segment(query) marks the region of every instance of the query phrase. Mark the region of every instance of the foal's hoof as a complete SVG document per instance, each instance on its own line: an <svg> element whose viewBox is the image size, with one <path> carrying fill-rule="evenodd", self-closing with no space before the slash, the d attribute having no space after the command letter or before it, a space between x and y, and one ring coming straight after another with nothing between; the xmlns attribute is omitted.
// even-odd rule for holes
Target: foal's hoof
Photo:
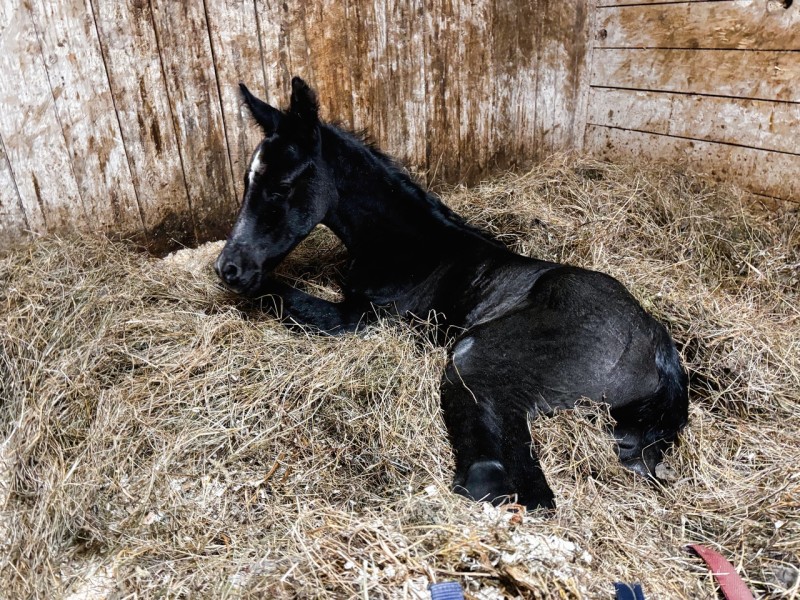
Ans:
<svg viewBox="0 0 800 600"><path fill-rule="evenodd" d="M506 470L500 462L495 460L474 462L468 469L464 485L455 485L453 491L459 494L476 501L490 501L498 505L509 496L506 481Z"/></svg>
<svg viewBox="0 0 800 600"><path fill-rule="evenodd" d="M509 483L506 470L500 462L495 460L474 462L469 468L463 485L455 485L453 491L459 494L476 501L488 501L496 506L508 502L516 502L529 510L541 508L554 509L555 503L552 491L548 488L527 493L517 493L513 490L513 486Z"/></svg>
<svg viewBox="0 0 800 600"><path fill-rule="evenodd" d="M640 458L629 458L621 461L622 466L631 471L641 476L650 481L654 481L656 479L653 471L651 471L645 461Z"/></svg>
<svg viewBox="0 0 800 600"><path fill-rule="evenodd" d="M551 490L548 487L546 490L533 494L529 495L519 494L518 503L526 507L529 512L536 509L541 509L554 510L556 507L554 496Z"/></svg>

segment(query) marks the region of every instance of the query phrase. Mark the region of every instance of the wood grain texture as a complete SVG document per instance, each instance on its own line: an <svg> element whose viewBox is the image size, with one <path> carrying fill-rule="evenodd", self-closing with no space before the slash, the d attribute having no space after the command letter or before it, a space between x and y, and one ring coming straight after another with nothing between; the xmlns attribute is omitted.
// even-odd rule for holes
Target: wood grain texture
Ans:
<svg viewBox="0 0 800 600"><path fill-rule="evenodd" d="M165 76L172 115L174 122L198 240L220 239L226 235L235 215L237 203L231 172L223 118L204 6L198 2L173 2L169 0L152 0L151 6L161 60Z"/></svg>
<svg viewBox="0 0 800 600"><path fill-rule="evenodd" d="M800 172L800 155L786 154L709 142L682 139L669 136L610 128L602 126L587 125L586 148L600 158L612 161L629 160L633 158L690 166L693 170L704 173L718 181L732 182L753 193L800 203L800 179L792 175Z"/></svg>
<svg viewBox="0 0 800 600"><path fill-rule="evenodd" d="M539 78L539 44L542 37L541 8L538 2L520 3L513 0L496 0L492 5L491 34L492 43L488 49L489 62L483 84L490 89L491 104L487 110L490 116L487 126L488 132L484 142L488 144L487 155L484 172L512 167L534 159L538 153L536 133L537 85Z"/></svg>
<svg viewBox="0 0 800 600"><path fill-rule="evenodd" d="M542 158L543 153L572 147L574 128L580 94L578 86L585 63L586 49L585 33L588 16L585 3L567 3L550 0L539 0L539 18L542 23L541 36L537 41L539 54L537 73L535 146L538 150L537 158Z"/></svg>
<svg viewBox="0 0 800 600"><path fill-rule="evenodd" d="M289 31L286 25L285 15L289 9L276 0L254 0L257 31L261 54L261 66L263 74L264 86L262 98L276 107L284 107L288 102L290 87L290 81L293 74L290 69L289 58ZM252 80L248 79L244 82L249 84ZM256 86L252 86L251 90L255 91Z"/></svg>
<svg viewBox="0 0 800 600"><path fill-rule="evenodd" d="M597 7L603 9L623 6L646 5L679 4L699 3L708 2L732 2L736 0L597 0ZM764 1L777 2L781 0L766 0Z"/></svg>
<svg viewBox="0 0 800 600"><path fill-rule="evenodd" d="M595 48L595 44L592 39L592 32L596 30L596 25L601 12L597 7L596 2L589 2L583 31L579 34L585 42L584 52L578 73L577 94L574 120L573 125L573 137L572 150L576 152L584 152L584 147L586 127L590 105L590 94L592 90L591 83L593 59Z"/></svg>
<svg viewBox="0 0 800 600"><path fill-rule="evenodd" d="M754 50L800 50L800 5L793 5L786 10L781 3L762 0L739 0L731 2L700 2L630 6L619 8L602 10L593 34L598 47L747 49Z"/></svg>
<svg viewBox="0 0 800 600"><path fill-rule="evenodd" d="M71 157L73 170L87 216L93 227L100 231L115 230L122 233L142 233L143 224L117 119L114 103L106 74L91 7L83 0L62 0L58 2L39 0L32 3L34 23L38 32L43 54L48 57L46 68L63 134Z"/></svg>
<svg viewBox="0 0 800 600"><path fill-rule="evenodd" d="M457 7L457 19L454 23L456 34L455 60L460 73L453 78L451 93L455 92L458 101L454 105L457 128L453 133L457 135L458 144L454 147L459 158L458 177L465 180L474 180L474 173L485 170L491 146L491 121L488 117L495 108L488 85L492 77L492 57L496 38L489 4L461 2Z"/></svg>
<svg viewBox="0 0 800 600"><path fill-rule="evenodd" d="M398 117L392 114L392 99L389 95L388 81L389 73L387 54L387 39L385 35L387 9L385 0L364 1L358 0L348 0L345 6L349 29L348 46L351 50L352 59L349 63L351 78L353 127L358 130L363 130L374 140L384 146L385 150L391 152L391 148L385 145L391 126L391 120Z"/></svg>
<svg viewBox="0 0 800 600"><path fill-rule="evenodd" d="M386 149L410 165L420 165L424 163L426 152L427 126L427 100L425 92L424 54L426 50L424 43L424 21L423 16L424 4L423 0L386 0L385 5L385 61L387 77L384 81L388 100L386 134L381 140ZM402 44L395 41L402 40Z"/></svg>
<svg viewBox="0 0 800 600"><path fill-rule="evenodd" d="M93 11L111 91L137 197L142 213L147 240L152 243L163 244L173 242L189 246L197 240L182 165L154 28L150 6L147 2L119 2L115 0L92 0Z"/></svg>
<svg viewBox="0 0 800 600"><path fill-rule="evenodd" d="M590 93L588 123L649 132L708 141L728 143L774 151L800 154L800 104L729 98L708 97L691 95L593 88Z"/></svg>
<svg viewBox="0 0 800 600"><path fill-rule="evenodd" d="M254 0L217 0L205 3L213 55L216 80L219 86L224 127L236 198L241 198L244 190L244 178L253 150L262 138L259 128L254 124L240 98L238 85L240 81L247 82L256 92L261 93L265 86L261 64L261 53L256 20Z"/></svg>
<svg viewBox="0 0 800 600"><path fill-rule="evenodd" d="M336 0L322 0L307 5L304 17L303 29L307 36L309 71L314 77L313 82L316 88L323 118L335 120L347 127L353 127L353 116L352 83L350 69L350 61L341 58L350 56L348 32L347 3Z"/></svg>
<svg viewBox="0 0 800 600"><path fill-rule="evenodd" d="M460 128L458 121L460 94L456 84L459 75L457 27L459 16L457 3L451 0L432 0L425 5L424 62L426 94L427 136L426 159L425 165L429 180L457 181L460 177L460 158L459 154Z"/></svg>
<svg viewBox="0 0 800 600"><path fill-rule="evenodd" d="M71 159L56 109L44 62L52 58L43 56L29 8L24 2L7 1L0 4L0 101L0 135L3 139L7 157L30 229L36 233L90 228L73 172Z"/></svg>
<svg viewBox="0 0 800 600"><path fill-rule="evenodd" d="M331 0L286 2L275 0L124 0L8 0L0 6L0 137L7 147L0 161L0 182L11 179L1 198L5 231L26 227L35 232L71 229L143 229L148 237L188 244L225 235L237 207L243 173L260 133L240 104L236 86L242 79L261 97L279 108L287 106L292 75L302 76L318 89L323 117L369 133L388 152L406 161L429 181L474 182L493 171L523 166L556 151L585 148L594 152L610 143L619 158L651 134L666 157L716 161L723 148L751 146L762 151L735 153L736 161L763 161L762 169L794 168L794 162L771 155L794 153L800 97L797 23L799 6L784 10L778 0L644 1L557 2L553 0ZM779 180L792 178L752 171L764 180L765 194L782 193ZM713 43L715 50L652 48L658 46L702 47Z"/></svg>
<svg viewBox="0 0 800 600"><path fill-rule="evenodd" d="M29 230L27 219L15 183L2 138L0 138L0 240L9 240L14 241L18 238L24 237Z"/></svg>
<svg viewBox="0 0 800 600"><path fill-rule="evenodd" d="M634 50L602 49L596 48L593 55L592 85L599 86L715 95L746 98L800 102L800 61L797 53L772 51L698 50L670 50L656 49Z"/></svg>

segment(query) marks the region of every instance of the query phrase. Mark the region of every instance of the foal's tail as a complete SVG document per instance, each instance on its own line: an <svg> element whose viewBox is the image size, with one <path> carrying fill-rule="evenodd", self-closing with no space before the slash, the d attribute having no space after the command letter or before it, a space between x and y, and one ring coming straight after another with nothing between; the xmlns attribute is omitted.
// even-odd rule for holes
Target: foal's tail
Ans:
<svg viewBox="0 0 800 600"><path fill-rule="evenodd" d="M658 342L655 354L655 362L659 375L659 382L658 389L651 402L647 402L647 409L650 414L647 422L651 424L644 433L643 442L645 446L661 441L668 442L674 442L679 432L684 428L688 421L688 377L681 363L680 357L672 339L663 327L658 327L661 331L661 338Z"/></svg>

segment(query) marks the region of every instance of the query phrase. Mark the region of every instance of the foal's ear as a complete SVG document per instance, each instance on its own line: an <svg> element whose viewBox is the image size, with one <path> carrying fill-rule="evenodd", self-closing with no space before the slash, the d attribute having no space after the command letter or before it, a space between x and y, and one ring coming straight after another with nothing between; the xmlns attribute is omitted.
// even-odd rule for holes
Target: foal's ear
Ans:
<svg viewBox="0 0 800 600"><path fill-rule="evenodd" d="M274 134L278 126L281 116L281 111L264 102L253 95L245 85L241 81L239 85L242 98L256 122L259 124L266 136Z"/></svg>
<svg viewBox="0 0 800 600"><path fill-rule="evenodd" d="M315 123L318 119L318 104L316 94L308 85L304 80L296 76L292 80L292 90L291 94L289 112L296 115L308 123Z"/></svg>

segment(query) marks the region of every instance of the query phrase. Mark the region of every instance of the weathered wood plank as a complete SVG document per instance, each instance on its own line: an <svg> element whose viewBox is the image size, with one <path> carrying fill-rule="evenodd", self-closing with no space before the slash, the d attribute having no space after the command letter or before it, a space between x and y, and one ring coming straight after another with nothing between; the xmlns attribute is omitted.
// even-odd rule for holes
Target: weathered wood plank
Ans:
<svg viewBox="0 0 800 600"><path fill-rule="evenodd" d="M545 154L568 149L574 145L575 118L578 111L580 71L584 68L587 45L581 34L586 31L588 15L585 3L567 3L548 0L539 0L540 18L542 22L541 37L538 42L539 50L537 89L536 94L536 130L535 134L537 159Z"/></svg>
<svg viewBox="0 0 800 600"><path fill-rule="evenodd" d="M595 31L600 11L597 7L595 2L589 2L583 31L579 34L584 42L583 52L576 67L578 72L577 95L575 117L573 124L573 139L571 150L578 152L583 152L590 100L592 68L595 45L591 38L591 32Z"/></svg>
<svg viewBox="0 0 800 600"><path fill-rule="evenodd" d="M281 108L287 104L291 78L293 74L290 70L288 45L289 37L289 31L285 24L285 15L289 7L273 0L255 0L255 7L261 56L261 65L263 73L265 89L262 98L276 107ZM249 78L244 82L250 85L255 79ZM252 86L250 90L255 90L257 86Z"/></svg>
<svg viewBox="0 0 800 600"><path fill-rule="evenodd" d="M339 122L348 127L353 127L352 83L350 69L350 51L348 37L347 4L336 0L322 0L318 2L309 3L306 7L304 29L311 33L307 40L311 70L314 75L314 80L309 82L317 91L323 118Z"/></svg>
<svg viewBox="0 0 800 600"><path fill-rule="evenodd" d="M767 101L699 96L691 95L594 88L590 95L588 123L624 128L703 140L736 144L769 150L800 154L800 104L778 103Z"/></svg>
<svg viewBox="0 0 800 600"><path fill-rule="evenodd" d="M407 163L418 165L423 163L425 158L427 131L424 62L421 58L424 53L424 25L422 0L385 0L386 34L387 41L385 58L388 78L381 83L386 86L387 96L390 100L387 117L388 125L383 142L387 149Z"/></svg>
<svg viewBox="0 0 800 600"><path fill-rule="evenodd" d="M594 31L594 38L598 47L677 48L751 49L760 50L800 50L800 6L792 6L786 10L779 2L739 0L731 2L701 2L629 6L621 8L603 10Z"/></svg>
<svg viewBox="0 0 800 600"><path fill-rule="evenodd" d="M425 4L424 65L426 76L426 106L428 141L426 152L426 165L430 180L459 181L461 172L459 151L460 139L460 126L458 121L461 101L458 80L461 75L458 51L459 2L455 0L433 0Z"/></svg>
<svg viewBox="0 0 800 600"><path fill-rule="evenodd" d="M306 15L307 7L310 3L294 1L295 2L276 2L283 11L282 23L286 36L287 63L290 81L292 76L299 76L310 82L315 80L315 76L309 56L310 51L308 41L309 37L306 28Z"/></svg>
<svg viewBox="0 0 800 600"><path fill-rule="evenodd" d="M226 235L236 212L237 202L229 164L222 113L215 74L207 24L202 3L152 0L153 17L166 83L195 224L199 241L222 238Z"/></svg>
<svg viewBox="0 0 800 600"><path fill-rule="evenodd" d="M386 49L386 38L380 35L380 25L385 22L385 0L347 0L346 7L350 30L350 47L352 48L350 65L351 77L353 124L356 129L365 129L371 138L382 144L386 138L388 105L390 101L385 85L387 70L385 59ZM387 151L391 152L391 148L385 147Z"/></svg>
<svg viewBox="0 0 800 600"><path fill-rule="evenodd" d="M196 238L177 140L149 4L145 2L119 2L115 0L92 0L94 15L111 90L114 98L121 133L144 222L146 234L151 243L192 245Z"/></svg>
<svg viewBox="0 0 800 600"><path fill-rule="evenodd" d="M593 55L592 85L598 86L717 95L746 98L800 102L800 61L796 52L716 50L606 49L596 48Z"/></svg>
<svg viewBox="0 0 800 600"><path fill-rule="evenodd" d="M600 126L588 125L587 130L586 149L600 158L613 161L643 159L678 164L688 164L698 172L702 172L718 181L733 182L752 192L771 197L800 202L800 178L787 175L800 173L800 155L779 153L756 149L733 146L711 142L698 141Z"/></svg>
<svg viewBox="0 0 800 600"><path fill-rule="evenodd" d="M602 9L625 6L644 5L678 4L682 4L708 2L732 2L736 0L597 0L597 6ZM765 0L769 2L779 2L782 0Z"/></svg>
<svg viewBox="0 0 800 600"><path fill-rule="evenodd" d="M74 173L88 217L94 229L103 231L113 229L120 233L142 233L143 225L110 89L100 48L91 7L83 0L61 0L57 2L39 0L32 3L33 15L43 53L48 59L46 67L60 123L71 158Z"/></svg>
<svg viewBox="0 0 800 600"><path fill-rule="evenodd" d="M15 175L15 183L31 230L37 233L85 229L89 226L72 169L72 165L54 103L41 50L28 5L21 2L7 1L0 4L0 100L0 135L3 139L9 164Z"/></svg>
<svg viewBox="0 0 800 600"><path fill-rule="evenodd" d="M487 69L490 104L484 117L487 121L487 141L490 145L487 151L486 171L496 168L504 169L532 160L536 153L535 124L538 65L538 50L541 33L540 7L537 2L522 3L511 0L495 0L492 4L490 62ZM486 172L474 174L481 177Z"/></svg>
<svg viewBox="0 0 800 600"><path fill-rule="evenodd" d="M492 9L492 2L478 3L461 3L459 7L458 63L461 69L461 76L453 83L457 85L460 102L457 122L459 138L458 152L459 158L459 179L468 181L485 172L491 154L493 133L491 127L495 106L491 87L494 85L493 68L494 45L504 42L497 37L504 34L516 36L515 32L499 31L494 28L494 18L496 14Z"/></svg>
<svg viewBox="0 0 800 600"><path fill-rule="evenodd" d="M0 254L7 243L23 236L29 228L26 216L15 183L2 138L0 136Z"/></svg>
<svg viewBox="0 0 800 600"><path fill-rule="evenodd" d="M253 89L260 93L265 88L255 8L253 0L216 0L206 3L209 29L216 73L222 105L222 109L236 197L241 199L244 189L244 178L253 150L262 138L262 134L252 120L240 99L238 85L240 81L249 82Z"/></svg>

